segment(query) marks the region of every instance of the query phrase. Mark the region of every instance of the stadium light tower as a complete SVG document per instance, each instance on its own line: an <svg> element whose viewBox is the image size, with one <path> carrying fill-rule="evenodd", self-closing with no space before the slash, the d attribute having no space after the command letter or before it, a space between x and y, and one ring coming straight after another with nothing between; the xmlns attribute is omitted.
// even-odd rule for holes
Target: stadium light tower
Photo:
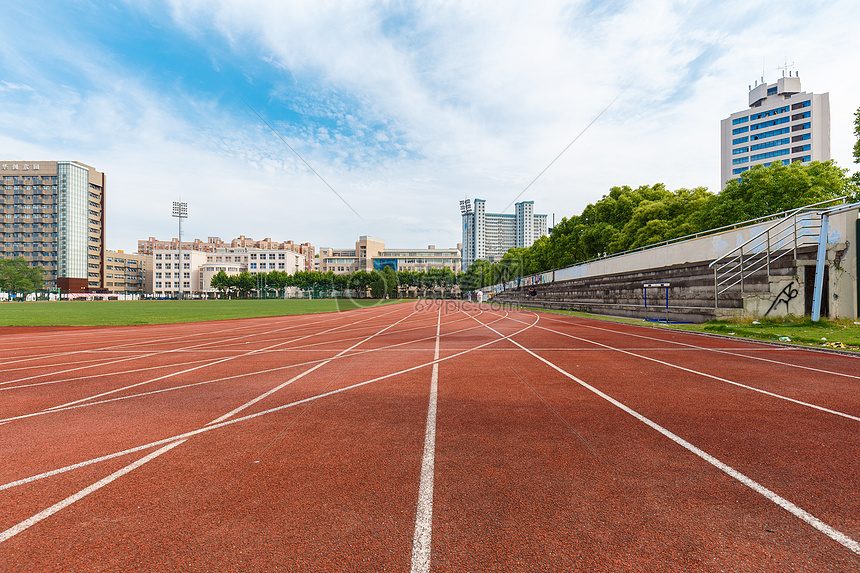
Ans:
<svg viewBox="0 0 860 573"><path fill-rule="evenodd" d="M178 218L178 236L179 242L178 246L179 274L180 279L179 282L179 291L178 298L182 300L182 289L184 270L183 265L181 244L182 242L182 220L188 217L187 210L187 203L179 201L173 201L173 211L172 216Z"/></svg>

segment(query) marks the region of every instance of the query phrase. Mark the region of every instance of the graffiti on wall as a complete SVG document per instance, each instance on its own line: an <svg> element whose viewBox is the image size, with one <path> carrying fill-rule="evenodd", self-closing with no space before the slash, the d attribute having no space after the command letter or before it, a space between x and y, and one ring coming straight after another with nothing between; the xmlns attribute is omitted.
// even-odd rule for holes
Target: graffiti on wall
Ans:
<svg viewBox="0 0 860 573"><path fill-rule="evenodd" d="M799 293L799 289L795 287L795 283L791 282L782 289L764 316L766 316L777 307L781 303L785 303L785 312L788 313L789 305L790 301L797 297Z"/></svg>

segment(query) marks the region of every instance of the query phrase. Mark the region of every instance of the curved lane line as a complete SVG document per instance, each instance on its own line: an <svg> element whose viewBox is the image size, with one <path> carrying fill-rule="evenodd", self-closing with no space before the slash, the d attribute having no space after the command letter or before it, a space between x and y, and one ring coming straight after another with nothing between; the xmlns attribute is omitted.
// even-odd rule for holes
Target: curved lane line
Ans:
<svg viewBox="0 0 860 573"><path fill-rule="evenodd" d="M761 495L856 554L860 555L860 543L852 539L791 502L702 450L660 425L617 400L590 385L512 339L510 341L521 349L568 378L657 431L674 442ZM499 334L494 328L487 327L491 330Z"/></svg>
<svg viewBox="0 0 860 573"><path fill-rule="evenodd" d="M155 447L178 440L185 439L214 430L277 412L326 397L342 393L360 387L397 376L465 355L490 345L506 340L531 328L536 324L538 320L510 335L487 342L475 347L435 360L338 389L323 393L293 402L215 424L206 426L174 436L166 438L110 454L17 480L0 485L0 491L12 488L97 463Z"/></svg>

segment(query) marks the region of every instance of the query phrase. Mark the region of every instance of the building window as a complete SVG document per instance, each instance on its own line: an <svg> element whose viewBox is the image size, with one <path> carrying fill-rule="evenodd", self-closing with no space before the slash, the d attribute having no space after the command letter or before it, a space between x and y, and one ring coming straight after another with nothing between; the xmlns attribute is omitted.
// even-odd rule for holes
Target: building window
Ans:
<svg viewBox="0 0 860 573"><path fill-rule="evenodd" d="M733 149L732 154L735 155L748 152L750 148L748 147L743 147L739 148Z"/></svg>
<svg viewBox="0 0 860 573"><path fill-rule="evenodd" d="M750 159L749 157L740 157L742 158L737 158L732 160L732 163L735 164L747 163Z"/></svg>
<svg viewBox="0 0 860 573"><path fill-rule="evenodd" d="M809 107L811 105L811 101L810 100L806 100L806 101L793 104L791 107L792 110L800 109L805 107Z"/></svg>
<svg viewBox="0 0 860 573"><path fill-rule="evenodd" d="M792 115L791 117L792 121L808 118L812 115L810 111L807 111L802 113Z"/></svg>
<svg viewBox="0 0 860 573"><path fill-rule="evenodd" d="M746 126L742 127L733 129L732 134L735 135L742 133L748 132L749 130L749 126Z"/></svg>
<svg viewBox="0 0 860 573"><path fill-rule="evenodd" d="M764 159L785 155L789 153L789 149L781 149L783 150L778 150L766 153L758 154L750 156L750 160L754 161Z"/></svg>
<svg viewBox="0 0 860 573"><path fill-rule="evenodd" d="M749 137L748 136L744 136L744 137L734 139L732 143L734 145L740 144L741 143L745 143L749 141Z"/></svg>

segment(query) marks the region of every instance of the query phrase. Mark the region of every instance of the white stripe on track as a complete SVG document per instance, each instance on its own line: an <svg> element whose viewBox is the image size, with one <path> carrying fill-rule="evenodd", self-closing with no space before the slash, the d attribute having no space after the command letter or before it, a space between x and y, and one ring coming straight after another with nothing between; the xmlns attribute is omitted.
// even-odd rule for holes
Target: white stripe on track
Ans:
<svg viewBox="0 0 860 573"><path fill-rule="evenodd" d="M107 395L113 394L161 380L173 377L220 364L241 358L254 355L288 344L301 340L364 322L374 319L379 317L369 317L359 321L330 328L323 331L292 339L262 348L253 350L242 354L221 359L202 365L172 373L127 386L100 393L61 405L51 407L46 409L48 411L60 409L97 399ZM391 313L391 312L381 315L384 316Z"/></svg>
<svg viewBox="0 0 860 573"><path fill-rule="evenodd" d="M545 327L538 327L542 330L591 344L607 349L625 354L700 376L718 381L755 392L806 407L855 421L860 421L860 417L799 400L717 376L678 365L618 348L584 338L579 337ZM517 321L525 324L525 321Z"/></svg>
<svg viewBox="0 0 860 573"><path fill-rule="evenodd" d="M117 452L27 477L0 485L1 491L50 477L86 466L172 442L177 440L184 439L231 425L288 409L300 405L394 377L468 354L499 342L506 340L531 328L536 324L540 317L536 317L536 321L522 329L507 336L490 341L469 349L426 363L418 365L338 389L258 412L211 425L204 426L194 430ZM479 322L483 326L487 325Z"/></svg>
<svg viewBox="0 0 860 573"><path fill-rule="evenodd" d="M438 314L434 359L431 378L430 392L425 433L425 438L419 486L412 554L411 573L428 573L430 569L431 555L433 500L435 461L435 448L439 357L440 351L441 307Z"/></svg>
<svg viewBox="0 0 860 573"><path fill-rule="evenodd" d="M856 380L860 380L860 376L851 374L785 362L767 358L743 354L726 349L702 346L654 337L649 337L642 335L588 325L580 325L587 328L601 330L618 334L683 346L693 350L702 350L724 354L796 368L837 376L851 378ZM757 350L783 351L790 350L808 350L807 348L799 346L795 348L782 348L750 349L750 351ZM860 356L854 356L839 354L847 359L857 360ZM748 340L736 339L742 342L748 342L751 344L757 344L755 340ZM695 335L697 333L687 333ZM566 321L557 321L564 323ZM820 352L817 348L815 351Z"/></svg>
<svg viewBox="0 0 860 573"><path fill-rule="evenodd" d="M330 358L316 365L302 373L258 396L214 420L206 425L216 424L232 417L242 411L298 380L318 369L328 364L332 361L342 356L364 343L392 328L417 313L414 311L408 315L365 338L359 341Z"/></svg>
<svg viewBox="0 0 860 573"><path fill-rule="evenodd" d="M76 502L157 457L183 443L186 440L180 440L171 443L102 479L97 482L23 521L0 533L0 543L4 542L39 522Z"/></svg>
<svg viewBox="0 0 860 573"><path fill-rule="evenodd" d="M741 483L845 547L854 553L860 555L860 544L843 533L762 485L702 450L660 425L551 362L537 354L511 338L510 341L521 349L568 378L645 424ZM488 326L490 330L499 334L496 330Z"/></svg>
<svg viewBox="0 0 860 573"><path fill-rule="evenodd" d="M262 370L242 373L230 376L211 379L193 383L174 386L157 390L107 399L71 405L66 407L57 407L27 414L0 419L2 423L36 417L86 407L90 407L108 403L149 396L220 382L286 370L333 360L333 358L321 358L300 363ZM401 346L413 344L435 338L432 336L417 339L369 350L360 350L351 354L338 357L339 359L352 357L374 352L389 351ZM477 326L450 332L442 336L450 336L482 327ZM182 364L192 364L206 361L195 361ZM491 324L503 318L499 318L489 323ZM472 349L464 349L465 352Z"/></svg>

